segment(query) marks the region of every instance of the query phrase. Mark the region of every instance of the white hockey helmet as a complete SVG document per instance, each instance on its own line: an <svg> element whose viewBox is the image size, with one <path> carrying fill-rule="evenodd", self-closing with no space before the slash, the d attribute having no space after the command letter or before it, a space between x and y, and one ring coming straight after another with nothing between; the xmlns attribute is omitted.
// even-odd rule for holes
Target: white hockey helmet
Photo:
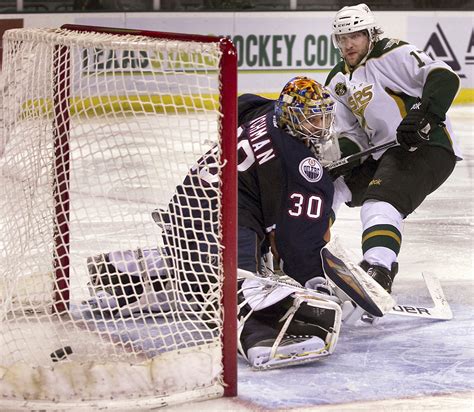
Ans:
<svg viewBox="0 0 474 412"><path fill-rule="evenodd" d="M369 50L371 50L374 42L383 31L378 27L374 16L369 7L366 4L362 3L357 5L344 7L338 11L333 22L333 27L332 40L335 47L339 48L337 40L337 35L346 34L360 31L367 30L370 43Z"/></svg>

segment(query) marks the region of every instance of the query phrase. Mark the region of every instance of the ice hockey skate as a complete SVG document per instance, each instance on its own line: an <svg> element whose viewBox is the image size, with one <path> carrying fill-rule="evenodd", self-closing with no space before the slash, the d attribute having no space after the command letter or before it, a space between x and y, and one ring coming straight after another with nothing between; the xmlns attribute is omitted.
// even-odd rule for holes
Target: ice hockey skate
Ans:
<svg viewBox="0 0 474 412"><path fill-rule="evenodd" d="M285 335L279 344L275 345L276 339L268 339L257 343L252 348L248 349L247 356L249 364L255 369L261 370L278 368L298 364L312 362L329 355L325 343L321 338L314 336L299 336Z"/></svg>
<svg viewBox="0 0 474 412"><path fill-rule="evenodd" d="M388 293L392 293L392 285L395 277L398 272L398 263L395 262L393 263L390 271L386 268L378 265L373 265L368 262L364 260L359 264L368 274L370 276L380 284Z"/></svg>

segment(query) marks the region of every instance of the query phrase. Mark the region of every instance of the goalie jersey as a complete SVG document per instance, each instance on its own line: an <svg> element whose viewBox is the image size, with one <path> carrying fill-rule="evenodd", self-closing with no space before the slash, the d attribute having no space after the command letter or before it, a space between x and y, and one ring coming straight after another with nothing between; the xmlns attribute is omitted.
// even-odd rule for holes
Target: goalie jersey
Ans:
<svg viewBox="0 0 474 412"><path fill-rule="evenodd" d="M273 110L239 126L238 148L238 212L239 226L247 227L256 232L262 241L269 232L274 231L276 244L284 272L303 284L309 279L322 273L320 250L326 244L325 235L334 216L331 209L334 191L331 178L310 150L302 142L276 127ZM211 204L217 200L218 170L217 148L213 148L201 158L189 172L182 185L178 186L176 192L169 205L169 214L162 219L171 229L163 236L170 249L189 250L190 241L196 251L189 256L180 256L179 262L199 262L207 252L216 253L209 249L208 238L217 236L217 228L209 226L209 218L206 214L217 213L217 208ZM187 242L188 247L180 248L176 241Z"/></svg>

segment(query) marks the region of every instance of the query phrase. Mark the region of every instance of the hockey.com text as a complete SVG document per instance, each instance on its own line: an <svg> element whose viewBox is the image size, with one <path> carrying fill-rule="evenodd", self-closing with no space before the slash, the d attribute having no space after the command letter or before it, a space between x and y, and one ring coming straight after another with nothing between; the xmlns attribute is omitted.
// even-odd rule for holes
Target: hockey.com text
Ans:
<svg viewBox="0 0 474 412"><path fill-rule="evenodd" d="M238 55L238 68L271 69L269 68L280 69L282 68L289 69L297 67L317 68L330 68L336 64L340 59L339 51L333 45L330 37L325 35L316 36L311 34L301 37L294 34L292 35L249 35L245 36L237 35L231 38L236 48Z"/></svg>

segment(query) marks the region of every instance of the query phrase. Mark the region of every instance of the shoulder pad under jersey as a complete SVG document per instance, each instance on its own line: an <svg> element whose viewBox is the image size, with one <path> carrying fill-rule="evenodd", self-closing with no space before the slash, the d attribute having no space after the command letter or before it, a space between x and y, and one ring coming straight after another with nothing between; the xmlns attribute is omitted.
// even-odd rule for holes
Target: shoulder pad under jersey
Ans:
<svg viewBox="0 0 474 412"><path fill-rule="evenodd" d="M408 43L398 39L388 38L383 38L376 43L367 60L380 57L386 53L404 45L407 45Z"/></svg>
<svg viewBox="0 0 474 412"><path fill-rule="evenodd" d="M330 72L325 82L325 86L328 86L334 76L339 73L346 74L346 66L343 60L341 60Z"/></svg>

